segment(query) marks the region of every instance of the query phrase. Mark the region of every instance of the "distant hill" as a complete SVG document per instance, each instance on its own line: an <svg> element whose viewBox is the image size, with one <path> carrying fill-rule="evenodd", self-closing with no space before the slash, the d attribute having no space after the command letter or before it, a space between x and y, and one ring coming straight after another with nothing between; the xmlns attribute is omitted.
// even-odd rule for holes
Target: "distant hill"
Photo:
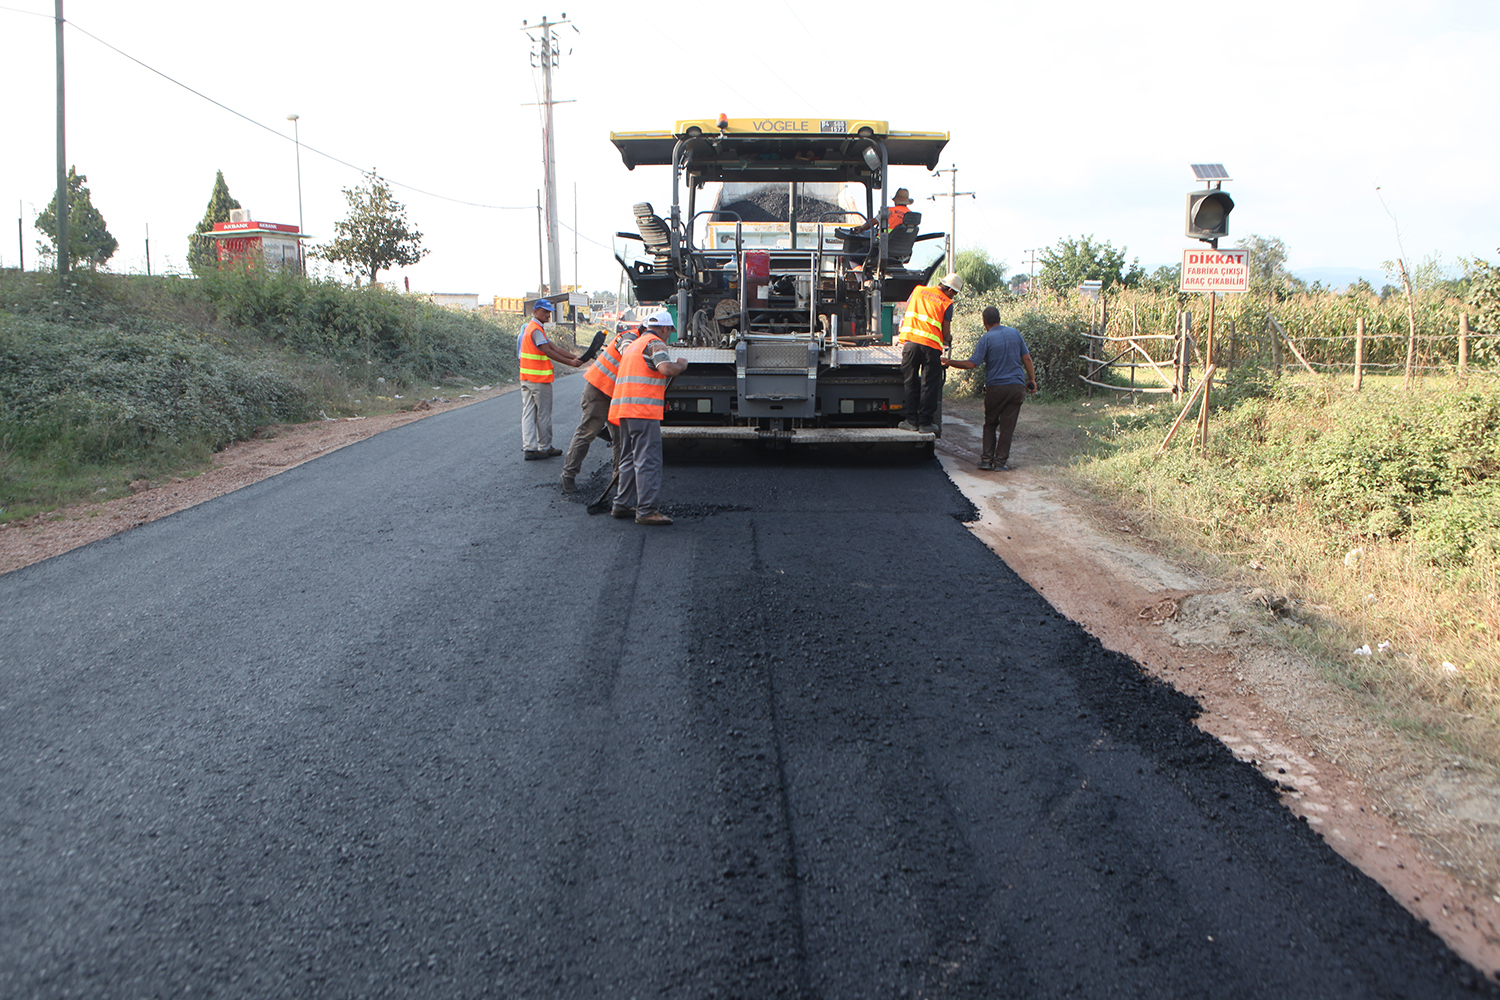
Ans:
<svg viewBox="0 0 1500 1000"><path fill-rule="evenodd" d="M1387 284L1399 284L1399 280L1392 280L1379 265L1364 268L1338 267L1292 268L1292 274L1311 285L1320 281L1324 287L1334 291L1343 291L1351 284L1364 277L1377 291ZM1177 262L1165 265L1154 264L1142 266L1147 274L1154 272L1159 266L1176 266Z"/></svg>
<svg viewBox="0 0 1500 1000"><path fill-rule="evenodd" d="M1385 284L1394 283L1379 265L1364 268L1336 267L1299 268L1292 269L1292 274L1308 283L1321 282L1324 287L1340 292L1361 278L1366 279L1377 291Z"/></svg>

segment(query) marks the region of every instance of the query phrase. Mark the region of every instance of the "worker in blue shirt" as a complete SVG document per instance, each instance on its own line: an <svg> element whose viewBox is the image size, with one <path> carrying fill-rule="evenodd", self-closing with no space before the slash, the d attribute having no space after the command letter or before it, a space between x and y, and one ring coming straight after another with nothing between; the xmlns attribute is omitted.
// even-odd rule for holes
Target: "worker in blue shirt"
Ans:
<svg viewBox="0 0 1500 1000"><path fill-rule="evenodd" d="M983 429L981 458L977 467L984 471L1008 471L1011 445L1021 406L1027 394L1037 392L1037 386L1032 359L1022 335L1014 328L1000 325L999 311L995 306L984 308L982 318L986 331L977 342L969 361L942 359L943 366L961 369L973 369L982 365L985 372L985 418Z"/></svg>

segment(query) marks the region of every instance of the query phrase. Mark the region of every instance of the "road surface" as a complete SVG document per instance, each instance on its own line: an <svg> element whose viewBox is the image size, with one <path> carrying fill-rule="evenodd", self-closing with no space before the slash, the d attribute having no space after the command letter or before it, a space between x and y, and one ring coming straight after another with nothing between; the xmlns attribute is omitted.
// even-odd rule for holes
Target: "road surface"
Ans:
<svg viewBox="0 0 1500 1000"><path fill-rule="evenodd" d="M1498 992L1278 803L1274 787L1191 724L1195 706L1058 615L966 530L973 509L933 461L749 458L669 464L664 503L679 523L663 530L585 514L588 492L565 499L556 487L560 462L522 462L515 392L404 426L202 505L0 578L0 996L11 997L1086 997L1450 997ZM565 445L581 382L558 383L557 435ZM597 447L580 483L603 486L603 451Z"/></svg>

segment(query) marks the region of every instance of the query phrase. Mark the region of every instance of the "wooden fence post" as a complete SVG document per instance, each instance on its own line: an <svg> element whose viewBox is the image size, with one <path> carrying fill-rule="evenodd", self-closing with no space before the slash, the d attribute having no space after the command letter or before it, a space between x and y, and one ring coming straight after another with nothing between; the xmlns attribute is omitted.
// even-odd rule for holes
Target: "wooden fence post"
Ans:
<svg viewBox="0 0 1500 1000"><path fill-rule="evenodd" d="M1357 318L1354 367L1354 390L1357 392L1361 390L1364 358L1364 345L1366 330L1366 321L1364 317Z"/></svg>
<svg viewBox="0 0 1500 1000"><path fill-rule="evenodd" d="M1316 371L1305 358L1291 337L1275 318L1271 316L1270 323L1298 360L1311 375L1318 375Z"/></svg>
<svg viewBox="0 0 1500 1000"><path fill-rule="evenodd" d="M1458 372L1460 380L1467 378L1470 330L1468 313L1461 313L1458 343Z"/></svg>
<svg viewBox="0 0 1500 1000"><path fill-rule="evenodd" d="M1403 386L1403 390L1410 390L1414 374L1417 336L1414 309L1413 294L1403 258L1398 258L1398 263L1403 284L1404 295L1407 308L1409 331Z"/></svg>
<svg viewBox="0 0 1500 1000"><path fill-rule="evenodd" d="M1280 338L1275 332L1271 330L1271 325L1274 321L1268 315L1266 327L1270 335L1273 370L1273 375L1280 376L1282 367L1282 350Z"/></svg>
<svg viewBox="0 0 1500 1000"><path fill-rule="evenodd" d="M1175 359L1176 379L1177 390L1173 395L1177 399L1190 383L1193 352L1192 323L1193 319L1191 311L1183 311L1181 315L1181 327L1177 345L1177 355Z"/></svg>

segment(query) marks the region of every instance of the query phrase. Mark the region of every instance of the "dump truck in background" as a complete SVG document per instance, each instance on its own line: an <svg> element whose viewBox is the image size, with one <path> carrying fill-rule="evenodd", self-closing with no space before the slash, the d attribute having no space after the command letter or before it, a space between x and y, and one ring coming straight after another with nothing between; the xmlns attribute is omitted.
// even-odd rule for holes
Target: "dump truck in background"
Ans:
<svg viewBox="0 0 1500 1000"><path fill-rule="evenodd" d="M616 254L638 301L664 303L678 321L675 352L691 364L668 388L663 434L668 440L724 439L786 444L887 442L931 450L935 434L901 429L905 398L893 312L920 285L928 283L943 260L943 233L919 234L920 214L910 213L891 231L879 223L890 201L892 167L936 168L948 133L894 132L885 122L853 119L729 119L678 121L671 132L625 132L610 135L627 168L668 165L672 172L671 202L658 209L646 201L634 206L636 232L617 232Z"/></svg>

